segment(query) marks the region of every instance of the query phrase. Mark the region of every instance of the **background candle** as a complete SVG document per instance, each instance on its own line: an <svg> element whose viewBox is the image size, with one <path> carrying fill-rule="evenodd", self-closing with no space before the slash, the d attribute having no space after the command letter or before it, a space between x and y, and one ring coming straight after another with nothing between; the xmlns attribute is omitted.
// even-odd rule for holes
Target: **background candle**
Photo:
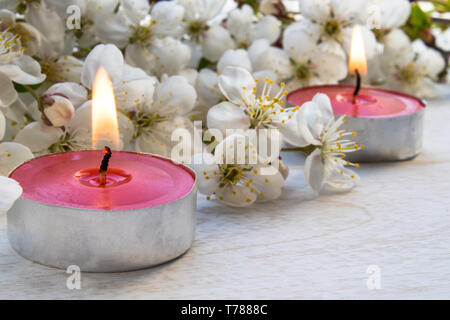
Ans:
<svg viewBox="0 0 450 320"><path fill-rule="evenodd" d="M334 114L347 116L347 123L342 127L357 134L356 138L358 143L365 146L363 150L348 154L348 160L361 162L405 160L412 158L420 152L422 145L424 102L412 96L388 90L377 88L360 87L361 79L366 75L367 67L363 37L359 25L355 25L352 34L352 39L349 57L349 74L356 76L356 86L344 85L330 85L307 87L291 92L287 97L288 104L300 106L304 103L311 100L317 92L326 94L330 99Z"/></svg>
<svg viewBox="0 0 450 320"><path fill-rule="evenodd" d="M366 162L404 160L412 158L420 152L422 146L423 120L425 105L423 101L415 97L384 89L362 87L356 99L356 103L352 102L354 87L346 85L327 85L302 88L287 95L287 102L292 105L300 105L311 100L316 93L325 93L330 98L333 110L336 115L347 115L347 123L342 127L357 133L356 140L366 147L362 150L347 155L351 161Z"/></svg>

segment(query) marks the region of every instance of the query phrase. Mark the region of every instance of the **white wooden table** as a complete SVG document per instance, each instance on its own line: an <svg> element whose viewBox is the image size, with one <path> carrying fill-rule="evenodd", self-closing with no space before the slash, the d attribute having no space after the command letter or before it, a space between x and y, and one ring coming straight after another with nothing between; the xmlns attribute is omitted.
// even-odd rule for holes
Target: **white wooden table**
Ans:
<svg viewBox="0 0 450 320"><path fill-rule="evenodd" d="M110 274L81 274L81 290L66 289L66 271L43 266L23 259L11 249L7 240L5 215L0 217L0 299L26 298L37 299L101 299L105 298L144 299L182 298L189 299L212 299L349 298L380 299L450 298L450 98L431 101L427 109L423 154L408 162L362 165L358 171L362 179L361 185L348 194L316 197L305 183L301 157L290 153L291 172L281 199L272 203L258 204L245 211L222 206L201 197L198 207L197 237L193 248L177 260L155 268L134 272ZM366 283L369 276L366 272L369 265L375 265L380 269L381 289L369 290Z"/></svg>

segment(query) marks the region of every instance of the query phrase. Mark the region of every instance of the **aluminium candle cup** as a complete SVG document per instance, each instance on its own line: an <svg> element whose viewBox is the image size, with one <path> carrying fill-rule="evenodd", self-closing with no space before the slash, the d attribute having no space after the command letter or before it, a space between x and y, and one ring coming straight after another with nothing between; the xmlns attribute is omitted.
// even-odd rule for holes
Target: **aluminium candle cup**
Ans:
<svg viewBox="0 0 450 320"><path fill-rule="evenodd" d="M150 157L182 169L192 177L192 185L185 194L169 202L129 209L112 208L108 210L90 209L52 204L34 200L27 196L27 186L25 181L24 193L7 213L8 237L12 248L23 257L41 264L64 269L72 265L78 266L82 272L117 272L137 270L157 265L179 257L191 247L195 234L195 221L197 190L195 174L190 168L166 158L154 155L115 151L110 164L114 165L114 159L119 156ZM80 151L48 155L33 159L24 163L11 172L10 177L21 180L18 172L27 166L31 166L42 159L70 154L76 159L78 155L94 151ZM126 184L114 188L127 188ZM130 190L136 193L140 190ZM71 162L65 162L70 166Z"/></svg>
<svg viewBox="0 0 450 320"><path fill-rule="evenodd" d="M338 85L332 86L325 85L301 88L288 94L287 101L290 106L300 105L311 100L316 93L326 93L330 98L334 113L338 115L346 114L347 121L341 128L356 132L354 140L363 145L364 149L346 154L349 161L356 162L382 162L406 160L412 159L420 153L422 146L425 106L425 101L409 95L384 89L368 87L362 88L360 92L362 99L374 95L375 99L380 98L380 102L371 106L362 104L359 108L373 108L381 113L390 108L396 111L385 116L381 114L369 115L365 114L369 109L359 110L363 114L356 116L354 110L346 113L345 106L339 104L336 92L341 92L350 98L355 87L344 85ZM410 104L418 107L416 109L408 110Z"/></svg>

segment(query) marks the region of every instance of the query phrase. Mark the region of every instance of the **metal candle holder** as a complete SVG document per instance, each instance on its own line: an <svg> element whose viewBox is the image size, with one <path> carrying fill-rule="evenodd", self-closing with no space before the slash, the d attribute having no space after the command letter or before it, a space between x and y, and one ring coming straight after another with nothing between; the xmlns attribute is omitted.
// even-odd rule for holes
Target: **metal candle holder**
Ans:
<svg viewBox="0 0 450 320"><path fill-rule="evenodd" d="M83 272L118 272L135 270L154 266L171 260L185 253L191 246L194 240L197 191L196 181L189 193L175 201L152 207L139 209L106 211L100 210L80 209L46 204L21 197L7 213L8 237L12 248L23 257L41 264L64 269L72 265L77 265ZM189 168L183 167L195 177L195 173Z"/></svg>

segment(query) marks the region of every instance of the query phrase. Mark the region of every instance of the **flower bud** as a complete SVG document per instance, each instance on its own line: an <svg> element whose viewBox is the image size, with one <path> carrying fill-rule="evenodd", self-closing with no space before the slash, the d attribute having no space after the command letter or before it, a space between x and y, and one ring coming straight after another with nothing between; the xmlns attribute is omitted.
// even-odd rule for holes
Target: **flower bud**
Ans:
<svg viewBox="0 0 450 320"><path fill-rule="evenodd" d="M71 120L74 115L75 111L74 107L72 103L69 99L62 95L56 94L47 94L41 97L41 104L43 115L43 120L47 125L51 125L57 127L61 127L67 124Z"/></svg>

